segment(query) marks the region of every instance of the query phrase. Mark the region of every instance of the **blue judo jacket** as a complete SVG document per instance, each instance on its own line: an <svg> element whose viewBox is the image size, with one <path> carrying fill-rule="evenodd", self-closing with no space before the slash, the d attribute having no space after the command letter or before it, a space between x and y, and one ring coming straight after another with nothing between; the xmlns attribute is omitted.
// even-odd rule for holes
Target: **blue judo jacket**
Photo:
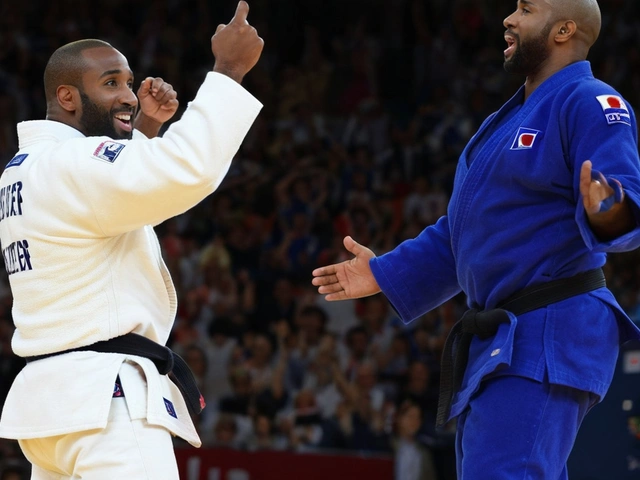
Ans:
<svg viewBox="0 0 640 480"><path fill-rule="evenodd" d="M638 155L636 118L632 109L612 87L594 78L588 61L572 64L551 76L524 101L524 86L498 111L486 119L460 156L448 213L414 239L407 240L392 251L369 261L380 287L403 320L408 323L462 291L467 295L469 308L488 309L526 287L605 265L607 252L631 251L640 245L640 227L612 241L600 242L590 230L579 191L580 167L585 160L592 160L593 168L620 181L633 206L636 225L640 225L640 162ZM640 339L640 331L622 310L609 290L603 288L515 317L500 327L495 337L485 340L474 338L461 390L454 396L451 417L462 412L484 376L500 374L520 375L589 391L601 398L606 393L615 369L619 344L631 339Z"/></svg>

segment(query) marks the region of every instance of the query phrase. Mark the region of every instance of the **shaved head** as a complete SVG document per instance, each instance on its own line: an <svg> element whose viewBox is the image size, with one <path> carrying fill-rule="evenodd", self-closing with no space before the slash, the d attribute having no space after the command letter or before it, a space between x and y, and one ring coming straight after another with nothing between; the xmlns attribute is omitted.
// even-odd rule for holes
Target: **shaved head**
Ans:
<svg viewBox="0 0 640 480"><path fill-rule="evenodd" d="M82 52L87 49L108 47L113 48L110 44L101 40L93 39L84 39L67 44L57 49L51 56L46 66L44 73L44 85L47 104L51 102L55 101L57 88L61 85L72 85L81 89L82 85L82 75L87 66L84 58Z"/></svg>
<svg viewBox="0 0 640 480"><path fill-rule="evenodd" d="M546 0L551 6L553 10L552 22L563 21L573 21L577 26L577 38L583 41L589 49L594 44L599 35L601 27L601 12L597 0Z"/></svg>

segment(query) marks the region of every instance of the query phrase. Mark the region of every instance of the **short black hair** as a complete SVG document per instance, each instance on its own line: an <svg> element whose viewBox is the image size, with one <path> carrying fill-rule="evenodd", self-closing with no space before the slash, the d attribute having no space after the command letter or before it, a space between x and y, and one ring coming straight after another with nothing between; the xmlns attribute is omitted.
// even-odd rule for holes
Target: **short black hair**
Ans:
<svg viewBox="0 0 640 480"><path fill-rule="evenodd" d="M315 316L319 318L323 326L327 324L328 318L326 311L320 307L315 305L307 305L300 310L299 316Z"/></svg>
<svg viewBox="0 0 640 480"><path fill-rule="evenodd" d="M96 39L83 39L66 44L56 50L49 59L44 72L44 83L45 95L47 103L55 97L58 86L63 85L71 85L81 88L82 80L82 75L86 67L82 52L87 49L104 47L113 48L111 44L102 40Z"/></svg>

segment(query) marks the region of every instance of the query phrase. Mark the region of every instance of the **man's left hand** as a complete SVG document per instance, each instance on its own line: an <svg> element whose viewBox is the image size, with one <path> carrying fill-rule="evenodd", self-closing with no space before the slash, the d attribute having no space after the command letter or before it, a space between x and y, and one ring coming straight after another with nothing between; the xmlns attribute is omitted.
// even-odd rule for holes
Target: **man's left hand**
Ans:
<svg viewBox="0 0 640 480"><path fill-rule="evenodd" d="M586 212L589 216L609 210L614 203L621 203L624 196L622 192L619 199L614 197L616 192L613 187L601 173L592 170L592 162L588 160L583 163L581 170L580 183L580 189L583 199L583 204Z"/></svg>
<svg viewBox="0 0 640 480"><path fill-rule="evenodd" d="M134 122L134 127L150 138L155 137L164 123L172 118L178 109L179 103L177 99L177 94L171 85L160 78L147 77L142 82L137 94L139 101L139 109Z"/></svg>
<svg viewBox="0 0 640 480"><path fill-rule="evenodd" d="M164 123L173 117L177 110L179 105L177 98L177 94L171 85L160 78L147 77L142 83L137 93L140 105L139 105L141 113L154 120L160 123Z"/></svg>
<svg viewBox="0 0 640 480"><path fill-rule="evenodd" d="M620 182L613 178L607 180L602 173L593 170L591 161L587 160L582 165L580 175L580 191L584 208L592 230L601 241L608 241L632 230L635 226L635 221L629 203L626 199Z"/></svg>

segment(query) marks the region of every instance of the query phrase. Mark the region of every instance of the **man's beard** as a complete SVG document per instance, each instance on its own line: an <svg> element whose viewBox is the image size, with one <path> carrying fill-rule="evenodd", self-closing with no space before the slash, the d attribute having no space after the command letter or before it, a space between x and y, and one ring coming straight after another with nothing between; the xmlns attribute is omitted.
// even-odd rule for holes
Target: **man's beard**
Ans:
<svg viewBox="0 0 640 480"><path fill-rule="evenodd" d="M521 42L519 35L514 35L517 41L517 45L512 57L504 62L504 69L509 73L525 75L529 75L533 73L538 69L539 65L549 57L548 36L553 25L549 23L543 29L537 37Z"/></svg>
<svg viewBox="0 0 640 480"><path fill-rule="evenodd" d="M80 92L82 107L82 115L80 119L80 124L83 130L84 136L107 136L114 139L132 139L132 132L117 133L113 119L116 112L109 111L101 107L92 101L84 92Z"/></svg>

